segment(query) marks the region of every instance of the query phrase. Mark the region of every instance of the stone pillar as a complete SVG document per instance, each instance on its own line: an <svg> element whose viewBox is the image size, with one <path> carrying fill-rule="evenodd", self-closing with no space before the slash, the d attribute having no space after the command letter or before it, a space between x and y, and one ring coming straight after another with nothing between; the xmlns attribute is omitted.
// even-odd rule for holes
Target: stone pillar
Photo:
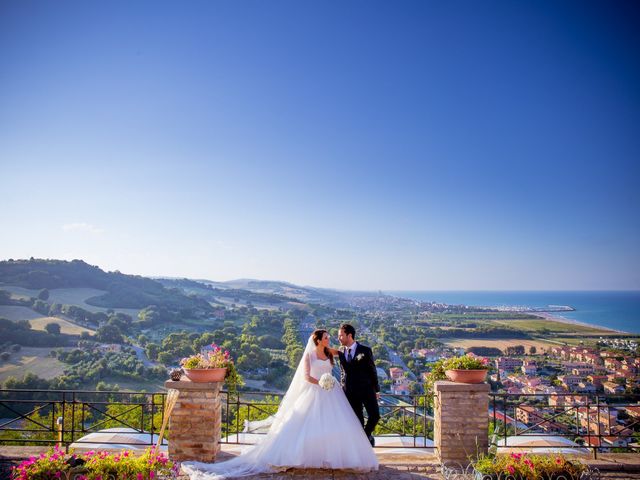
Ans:
<svg viewBox="0 0 640 480"><path fill-rule="evenodd" d="M221 409L220 390L223 382L201 383L192 382L184 377L179 381L165 381L165 388L178 390L178 397L169 419L169 458L174 461L197 461L210 463L215 461L215 457L218 452L221 433Z"/></svg>
<svg viewBox="0 0 640 480"><path fill-rule="evenodd" d="M456 383L448 381L436 381L434 387L434 411L435 415L434 430L434 441L438 458L442 464L453 463L466 466L480 454L488 452L488 409L490 385L486 383L476 384Z"/></svg>

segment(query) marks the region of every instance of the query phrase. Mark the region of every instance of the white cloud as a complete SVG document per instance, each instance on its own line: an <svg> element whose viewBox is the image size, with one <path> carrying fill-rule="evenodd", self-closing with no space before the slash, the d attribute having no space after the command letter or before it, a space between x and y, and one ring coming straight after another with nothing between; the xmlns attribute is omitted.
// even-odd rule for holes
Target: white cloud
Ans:
<svg viewBox="0 0 640 480"><path fill-rule="evenodd" d="M98 235L103 234L104 230L93 225L88 223L69 223L71 224L66 224L62 226L63 231L68 232L80 232L89 233L94 235Z"/></svg>

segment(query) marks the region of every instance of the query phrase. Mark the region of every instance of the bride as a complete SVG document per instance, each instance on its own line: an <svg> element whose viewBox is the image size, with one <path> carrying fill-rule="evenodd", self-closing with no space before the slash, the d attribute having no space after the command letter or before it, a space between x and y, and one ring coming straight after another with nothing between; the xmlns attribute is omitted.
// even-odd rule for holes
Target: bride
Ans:
<svg viewBox="0 0 640 480"><path fill-rule="evenodd" d="M274 472L295 468L346 469L364 472L378 470L378 461L358 419L353 411L337 381L333 383L333 388L325 389L318 384L323 374L331 375L334 360L329 345L329 336L326 330L315 330L309 339L292 381L274 417L270 419L271 427L262 441L233 459L220 463L210 464L195 462L182 462L182 470L193 480L209 480L250 475L266 472Z"/></svg>

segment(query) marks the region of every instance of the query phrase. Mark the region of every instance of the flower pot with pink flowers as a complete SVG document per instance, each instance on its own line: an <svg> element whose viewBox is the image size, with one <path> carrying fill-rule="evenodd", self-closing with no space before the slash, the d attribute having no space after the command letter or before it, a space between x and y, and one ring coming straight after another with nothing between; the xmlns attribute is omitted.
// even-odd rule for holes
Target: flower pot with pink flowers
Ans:
<svg viewBox="0 0 640 480"><path fill-rule="evenodd" d="M224 349L213 343L211 347L204 352L181 359L181 365L187 377L193 382L201 383L204 382L225 382L229 391L236 391L237 387L243 384L242 379L236 370L234 362L230 355L229 351Z"/></svg>

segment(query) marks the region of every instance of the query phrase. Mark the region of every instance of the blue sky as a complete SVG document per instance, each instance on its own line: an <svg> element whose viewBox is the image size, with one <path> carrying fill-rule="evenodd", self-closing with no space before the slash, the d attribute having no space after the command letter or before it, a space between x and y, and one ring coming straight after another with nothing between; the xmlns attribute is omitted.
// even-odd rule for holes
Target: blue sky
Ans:
<svg viewBox="0 0 640 480"><path fill-rule="evenodd" d="M324 1L57 2L8 0L0 3L0 167L4 204L0 211L0 258L80 258L105 269L137 274L217 279L256 278L349 289L640 289L640 62L640 9L635 2Z"/></svg>

